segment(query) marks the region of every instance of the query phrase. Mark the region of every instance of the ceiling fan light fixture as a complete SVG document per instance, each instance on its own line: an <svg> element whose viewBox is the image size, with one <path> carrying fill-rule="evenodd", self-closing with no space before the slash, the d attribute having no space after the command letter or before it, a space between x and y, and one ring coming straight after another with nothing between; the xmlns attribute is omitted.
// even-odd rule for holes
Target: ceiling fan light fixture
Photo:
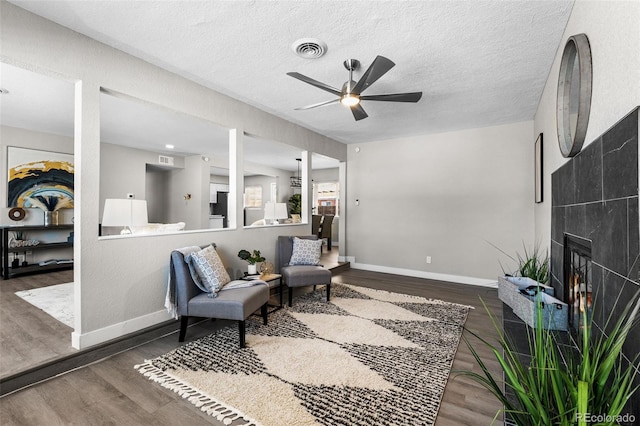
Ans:
<svg viewBox="0 0 640 426"><path fill-rule="evenodd" d="M407 102L416 103L422 98L422 92L392 93L373 95L362 95L363 92L395 66L394 62L382 56L378 55L364 73L360 77L357 82L353 82L353 71L359 67L359 61L352 59L345 60L343 64L349 73L349 78L343 86L341 90L297 72L288 72L287 75L325 91L331 93L337 98L300 108L296 108L296 110L306 110L333 104L340 102L343 105L349 108L355 119L357 121L367 118L368 115L361 105L361 100L374 101L399 102Z"/></svg>
<svg viewBox="0 0 640 426"><path fill-rule="evenodd" d="M356 95L351 94L347 93L347 94L343 95L340 100L341 104L345 106L350 107L358 105L360 102L360 98Z"/></svg>

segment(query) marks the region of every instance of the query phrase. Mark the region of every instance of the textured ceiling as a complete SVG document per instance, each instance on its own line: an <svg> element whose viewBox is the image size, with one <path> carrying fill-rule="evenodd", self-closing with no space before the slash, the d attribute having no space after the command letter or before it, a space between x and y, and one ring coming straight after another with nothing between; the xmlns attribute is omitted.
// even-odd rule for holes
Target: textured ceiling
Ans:
<svg viewBox="0 0 640 426"><path fill-rule="evenodd" d="M342 142L353 143L532 120L574 0L530 1L316 1L29 1L11 0L17 5L53 21L216 90ZM303 111L294 108L332 99L332 95L287 76L286 72L295 71L339 88L349 76L341 63L348 58L360 59L363 67L354 75L356 80L377 55L384 55L397 65L368 89L366 94L423 91L422 100L416 104L363 101L369 118L356 122L349 111L339 104ZM292 42L303 37L316 37L327 44L328 52L320 59L302 59L291 50Z"/></svg>

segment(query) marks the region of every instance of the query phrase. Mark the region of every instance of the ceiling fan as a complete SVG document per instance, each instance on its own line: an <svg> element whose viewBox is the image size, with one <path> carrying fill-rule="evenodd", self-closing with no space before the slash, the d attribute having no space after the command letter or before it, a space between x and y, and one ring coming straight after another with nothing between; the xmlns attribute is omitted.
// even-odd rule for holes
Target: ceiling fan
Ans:
<svg viewBox="0 0 640 426"><path fill-rule="evenodd" d="M349 72L349 80L344 83L341 90L335 88L311 78L296 72L290 72L286 74L295 78L338 96L336 99L298 108L295 110L305 110L341 102L340 103L350 108L356 121L369 117L362 107L361 101L414 102L418 102L421 98L423 92L418 92L372 95L361 95L365 90L376 81L390 70L396 64L383 56L377 56L369 67L360 78L358 82L353 81L353 71L359 68L360 62L355 59L349 59L344 61L344 66Z"/></svg>

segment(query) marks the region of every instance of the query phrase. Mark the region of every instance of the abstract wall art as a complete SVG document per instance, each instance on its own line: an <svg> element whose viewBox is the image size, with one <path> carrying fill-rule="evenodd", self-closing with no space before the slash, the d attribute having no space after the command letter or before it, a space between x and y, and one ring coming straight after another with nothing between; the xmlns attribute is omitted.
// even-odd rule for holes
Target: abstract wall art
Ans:
<svg viewBox="0 0 640 426"><path fill-rule="evenodd" d="M74 176L73 155L46 151L14 147L8 147L7 157L8 183L8 200L7 207L39 207L43 209L53 211L62 208L72 208L74 197Z"/></svg>

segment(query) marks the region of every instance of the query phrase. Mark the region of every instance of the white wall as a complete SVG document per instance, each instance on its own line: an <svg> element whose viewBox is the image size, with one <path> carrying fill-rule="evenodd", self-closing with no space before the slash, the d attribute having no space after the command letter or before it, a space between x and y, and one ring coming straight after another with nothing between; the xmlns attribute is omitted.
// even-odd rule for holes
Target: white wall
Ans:
<svg viewBox="0 0 640 426"><path fill-rule="evenodd" d="M186 232L176 235L146 236L98 239L100 172L100 87L104 87L145 101L208 120L231 129L237 140L238 154L232 153L232 171L242 167L242 135L245 131L269 140L277 140L305 151L309 150L342 161L346 160L346 146L206 88L32 14L4 1L0 1L0 34L2 41L2 61L42 73L62 77L76 82L75 167L75 237L74 256L77 265L74 270L76 315L73 345L82 348L158 323L169 318L163 307L170 250L179 247L216 242L226 263L238 273L247 266L235 255L240 248L260 249L269 260L275 260L275 237L280 234L305 234L311 229L308 225L229 230ZM234 206L235 222L241 223L241 210ZM241 176L231 183L232 188L241 187Z"/></svg>
<svg viewBox="0 0 640 426"><path fill-rule="evenodd" d="M560 59L567 39L574 34L585 33L589 39L591 47L593 74L593 84L591 108L585 146L589 144L640 103L640 1L591 1L577 0L574 6L543 93L535 116L534 127L535 134L544 133L544 202L535 206L535 228L536 236L546 247L550 247L551 225L551 174L567 161L561 154L558 145L556 125L556 101Z"/></svg>
<svg viewBox="0 0 640 426"><path fill-rule="evenodd" d="M522 243L533 244L533 154L532 121L515 124L353 145L348 149L346 209L347 213L346 250L349 257L355 257L356 267L393 272L479 284L495 281L501 271L498 261L500 253L492 244L512 255L523 250ZM426 256L432 256L432 264L426 264Z"/></svg>

